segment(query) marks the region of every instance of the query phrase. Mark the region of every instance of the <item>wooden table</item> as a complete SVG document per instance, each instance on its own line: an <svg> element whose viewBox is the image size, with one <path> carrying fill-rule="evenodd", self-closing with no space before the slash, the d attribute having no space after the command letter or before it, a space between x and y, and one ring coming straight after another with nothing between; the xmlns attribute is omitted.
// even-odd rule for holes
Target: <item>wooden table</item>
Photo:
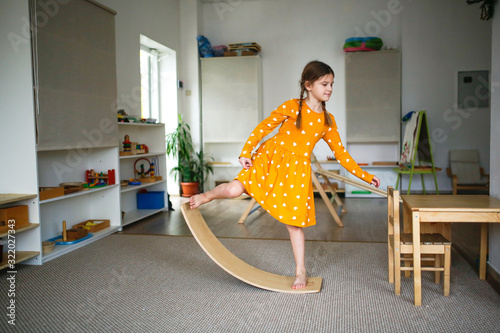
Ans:
<svg viewBox="0 0 500 333"><path fill-rule="evenodd" d="M421 305L421 257L420 248L414 244L420 244L420 232L440 232L446 237L451 240L451 230L450 223L481 223L480 263L479 274L480 279L485 279L486 273L487 235L488 228L487 223L500 223L500 200L486 195L402 195L404 210L404 215L403 220L405 232L412 231L414 248L413 254L414 272L414 285L415 305Z"/></svg>

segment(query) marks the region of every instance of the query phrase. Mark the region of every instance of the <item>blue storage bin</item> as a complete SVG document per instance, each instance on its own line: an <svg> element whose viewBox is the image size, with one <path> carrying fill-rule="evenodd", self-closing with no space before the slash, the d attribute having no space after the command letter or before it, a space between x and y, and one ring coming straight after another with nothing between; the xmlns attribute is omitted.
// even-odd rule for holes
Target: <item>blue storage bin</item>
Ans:
<svg viewBox="0 0 500 333"><path fill-rule="evenodd" d="M160 209L165 207L165 201L164 197L165 195L165 191L148 191L150 192L137 193L137 209Z"/></svg>

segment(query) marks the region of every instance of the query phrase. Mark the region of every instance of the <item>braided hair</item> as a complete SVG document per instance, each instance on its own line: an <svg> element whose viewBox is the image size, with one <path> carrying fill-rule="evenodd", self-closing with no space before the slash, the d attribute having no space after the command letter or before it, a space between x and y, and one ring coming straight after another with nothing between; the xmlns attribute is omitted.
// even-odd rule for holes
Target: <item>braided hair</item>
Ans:
<svg viewBox="0 0 500 333"><path fill-rule="evenodd" d="M296 122L296 126L299 130L301 127L301 113L304 97L306 90L305 84L308 82L311 83L326 75L331 74L334 76L334 72L330 66L322 62L318 61L310 61L304 68L301 78L300 85L299 108ZM322 107L324 114L325 118L325 122L328 126L332 126L333 122L326 109L326 103L322 100Z"/></svg>

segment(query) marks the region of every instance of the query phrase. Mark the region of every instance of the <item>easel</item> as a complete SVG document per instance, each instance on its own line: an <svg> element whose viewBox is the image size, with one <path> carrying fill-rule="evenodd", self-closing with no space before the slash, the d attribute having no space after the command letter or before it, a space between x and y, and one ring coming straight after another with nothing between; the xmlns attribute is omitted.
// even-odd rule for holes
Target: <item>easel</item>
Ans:
<svg viewBox="0 0 500 333"><path fill-rule="evenodd" d="M407 123L405 130L405 137L407 137L408 131L413 131L413 141L408 148L408 154L402 153L400 164L398 168L394 168L394 170L398 175L395 188L398 189L399 182L402 175L410 174L410 178L407 193L409 196L413 175L416 174L420 174L422 183L423 193L426 194L424 179L424 174L432 174L434 178L436 194L439 194L436 172L442 170L434 166L431 144L429 134L429 129L427 120L426 111L420 111L416 114L412 115L412 117L418 117L414 128L407 125L411 122ZM426 162L432 164L429 166L422 166L420 162ZM418 157L418 165L415 165L417 157ZM403 146L407 143L403 142Z"/></svg>

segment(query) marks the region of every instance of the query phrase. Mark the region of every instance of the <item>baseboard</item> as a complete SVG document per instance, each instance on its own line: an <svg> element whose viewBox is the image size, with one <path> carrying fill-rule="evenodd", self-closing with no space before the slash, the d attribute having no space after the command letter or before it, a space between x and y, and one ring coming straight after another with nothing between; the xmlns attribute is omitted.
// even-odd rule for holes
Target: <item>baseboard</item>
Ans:
<svg viewBox="0 0 500 333"><path fill-rule="evenodd" d="M500 293L500 274L493 269L490 265L487 265L487 273L486 280L499 295Z"/></svg>

